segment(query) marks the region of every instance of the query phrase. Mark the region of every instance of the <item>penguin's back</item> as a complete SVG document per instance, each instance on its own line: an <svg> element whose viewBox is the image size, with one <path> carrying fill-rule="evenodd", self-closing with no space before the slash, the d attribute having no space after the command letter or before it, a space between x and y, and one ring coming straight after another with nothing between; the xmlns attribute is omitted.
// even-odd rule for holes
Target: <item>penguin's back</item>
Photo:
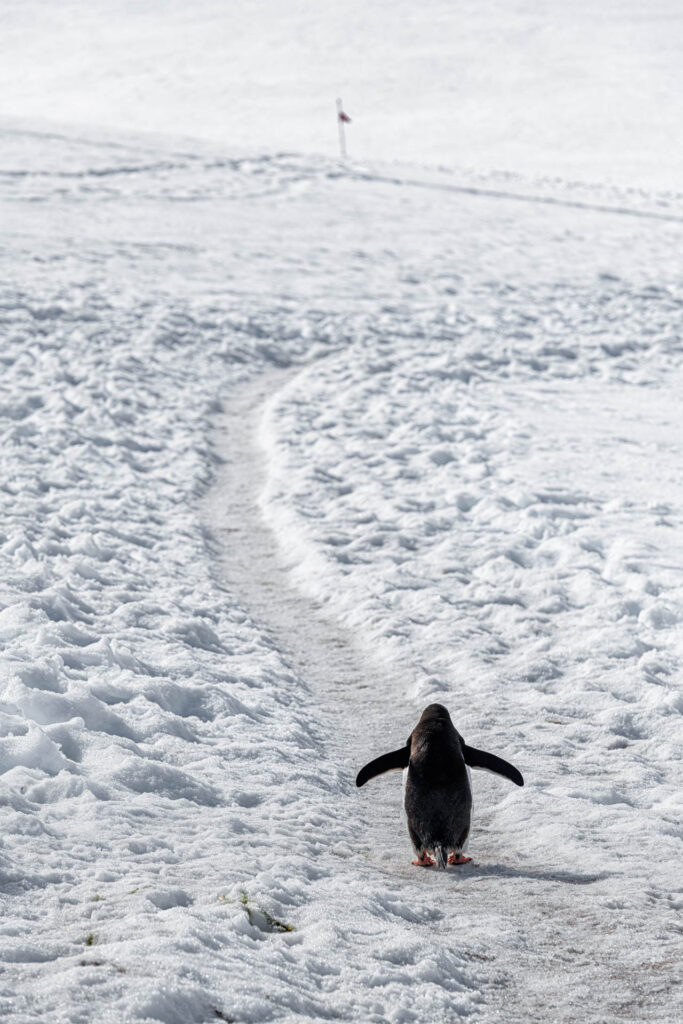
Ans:
<svg viewBox="0 0 683 1024"><path fill-rule="evenodd" d="M464 760L461 737L452 724L448 712L439 705L432 705L425 712L411 736L409 765L405 789L405 806L410 832L419 837L422 847L431 848L435 845L459 849L467 839L471 820L472 798L469 773Z"/></svg>
<svg viewBox="0 0 683 1024"><path fill-rule="evenodd" d="M430 849L437 845L460 849L466 840L470 826L472 806L472 795L467 769L463 762L461 772L454 773L452 778L434 783L420 776L418 772L409 767L405 790L405 809L411 831L419 837L423 846Z"/></svg>

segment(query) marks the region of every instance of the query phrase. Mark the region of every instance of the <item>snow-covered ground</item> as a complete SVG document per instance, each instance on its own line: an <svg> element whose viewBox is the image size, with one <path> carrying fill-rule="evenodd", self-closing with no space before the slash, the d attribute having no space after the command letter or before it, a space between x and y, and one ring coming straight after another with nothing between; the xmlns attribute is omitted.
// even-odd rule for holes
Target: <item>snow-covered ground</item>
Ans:
<svg viewBox="0 0 683 1024"><path fill-rule="evenodd" d="M341 95L354 123L349 133L351 152L360 158L468 167L681 190L683 151L676 144L683 115L680 66L683 11L678 0L487 0L329 0L322 6L306 0L263 0L251 4L228 0L3 0L0 52L0 118L22 116L52 124L191 135L213 140L237 154L285 151L336 154L335 98Z"/></svg>
<svg viewBox="0 0 683 1024"><path fill-rule="evenodd" d="M681 1016L680 870L683 571L681 172L668 148L681 94L677 6L528 4L338 5L323 13L293 2L244 7L203 4L6 4L0 155L0 497L0 683L0 1013L10 1024L334 1020L365 1022L678 1021ZM444 702L467 741L514 761L526 776L524 790L476 772L472 864L444 873L413 869L397 774L355 790L355 772L369 758L403 743L424 705ZM341 166L321 137L338 91L368 113L349 129L359 160ZM462 114L465 60L481 89ZM442 129L457 108L457 130Z"/></svg>

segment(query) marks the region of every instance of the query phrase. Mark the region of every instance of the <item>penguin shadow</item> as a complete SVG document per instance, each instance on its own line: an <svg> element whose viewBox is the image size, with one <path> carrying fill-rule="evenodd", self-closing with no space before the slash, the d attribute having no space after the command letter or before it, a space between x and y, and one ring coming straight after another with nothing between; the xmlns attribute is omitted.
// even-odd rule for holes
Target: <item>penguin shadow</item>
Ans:
<svg viewBox="0 0 683 1024"><path fill-rule="evenodd" d="M590 885L614 876L612 872L585 873L559 870L541 870L516 868L507 864L490 863L486 864L477 864L474 860L467 865L454 869L449 869L441 874L454 881L468 879L506 878L572 885Z"/></svg>

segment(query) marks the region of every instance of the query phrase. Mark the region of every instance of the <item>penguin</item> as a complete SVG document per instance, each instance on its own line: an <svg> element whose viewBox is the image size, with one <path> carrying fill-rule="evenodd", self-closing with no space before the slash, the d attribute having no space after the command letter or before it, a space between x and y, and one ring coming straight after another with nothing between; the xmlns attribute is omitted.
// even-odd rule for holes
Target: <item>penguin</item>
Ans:
<svg viewBox="0 0 683 1024"><path fill-rule="evenodd" d="M436 865L443 870L448 864L461 865L470 862L472 857L463 856L471 827L472 796L469 768L485 770L505 777L520 787L525 784L521 773L511 764L493 754L468 746L455 728L447 709L439 704L430 704L423 712L417 725L410 735L405 746L376 758L364 766L357 775L356 786L360 787L376 776L392 770L406 769L404 801L410 838L416 854L413 865L427 867Z"/></svg>

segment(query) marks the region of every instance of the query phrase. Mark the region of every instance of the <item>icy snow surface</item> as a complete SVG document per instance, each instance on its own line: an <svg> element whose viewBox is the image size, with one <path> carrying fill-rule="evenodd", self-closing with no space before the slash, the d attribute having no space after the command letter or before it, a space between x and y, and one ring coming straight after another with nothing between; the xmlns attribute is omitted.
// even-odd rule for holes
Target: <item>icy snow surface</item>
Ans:
<svg viewBox="0 0 683 1024"><path fill-rule="evenodd" d="M0 635L2 643L0 706L0 1016L13 1024L208 1024L212 1021L501 1022L680 1020L681 665L683 654L682 280L683 202L675 192L633 188L629 158L617 185L562 180L489 170L505 160L466 171L270 152L262 141L246 156L216 141L218 129L202 122L203 143L6 120L0 129L0 461ZM403 743L424 705L446 703L467 741L511 759L526 776L524 790L476 772L472 864L443 873L413 869L396 773L355 790L355 772L369 758ZM55 118L88 121L74 95L116 128L107 57L132 44L119 118L141 130L127 105L155 71L138 65L149 37L112 27L112 46L56 73L48 42L68 29L47 19L22 101L4 110L34 117L39 87L55 89ZM103 3L67 24L74 38L104 36ZM179 4L172 4L155 44L178 58ZM40 9L34 3L11 7L14 27ZM652 183L664 150L643 148ZM186 99L180 74L158 89ZM189 132L192 114L181 105L178 123L165 126ZM142 19L155 5L120 5ZM188 78L216 68L217 51Z"/></svg>

